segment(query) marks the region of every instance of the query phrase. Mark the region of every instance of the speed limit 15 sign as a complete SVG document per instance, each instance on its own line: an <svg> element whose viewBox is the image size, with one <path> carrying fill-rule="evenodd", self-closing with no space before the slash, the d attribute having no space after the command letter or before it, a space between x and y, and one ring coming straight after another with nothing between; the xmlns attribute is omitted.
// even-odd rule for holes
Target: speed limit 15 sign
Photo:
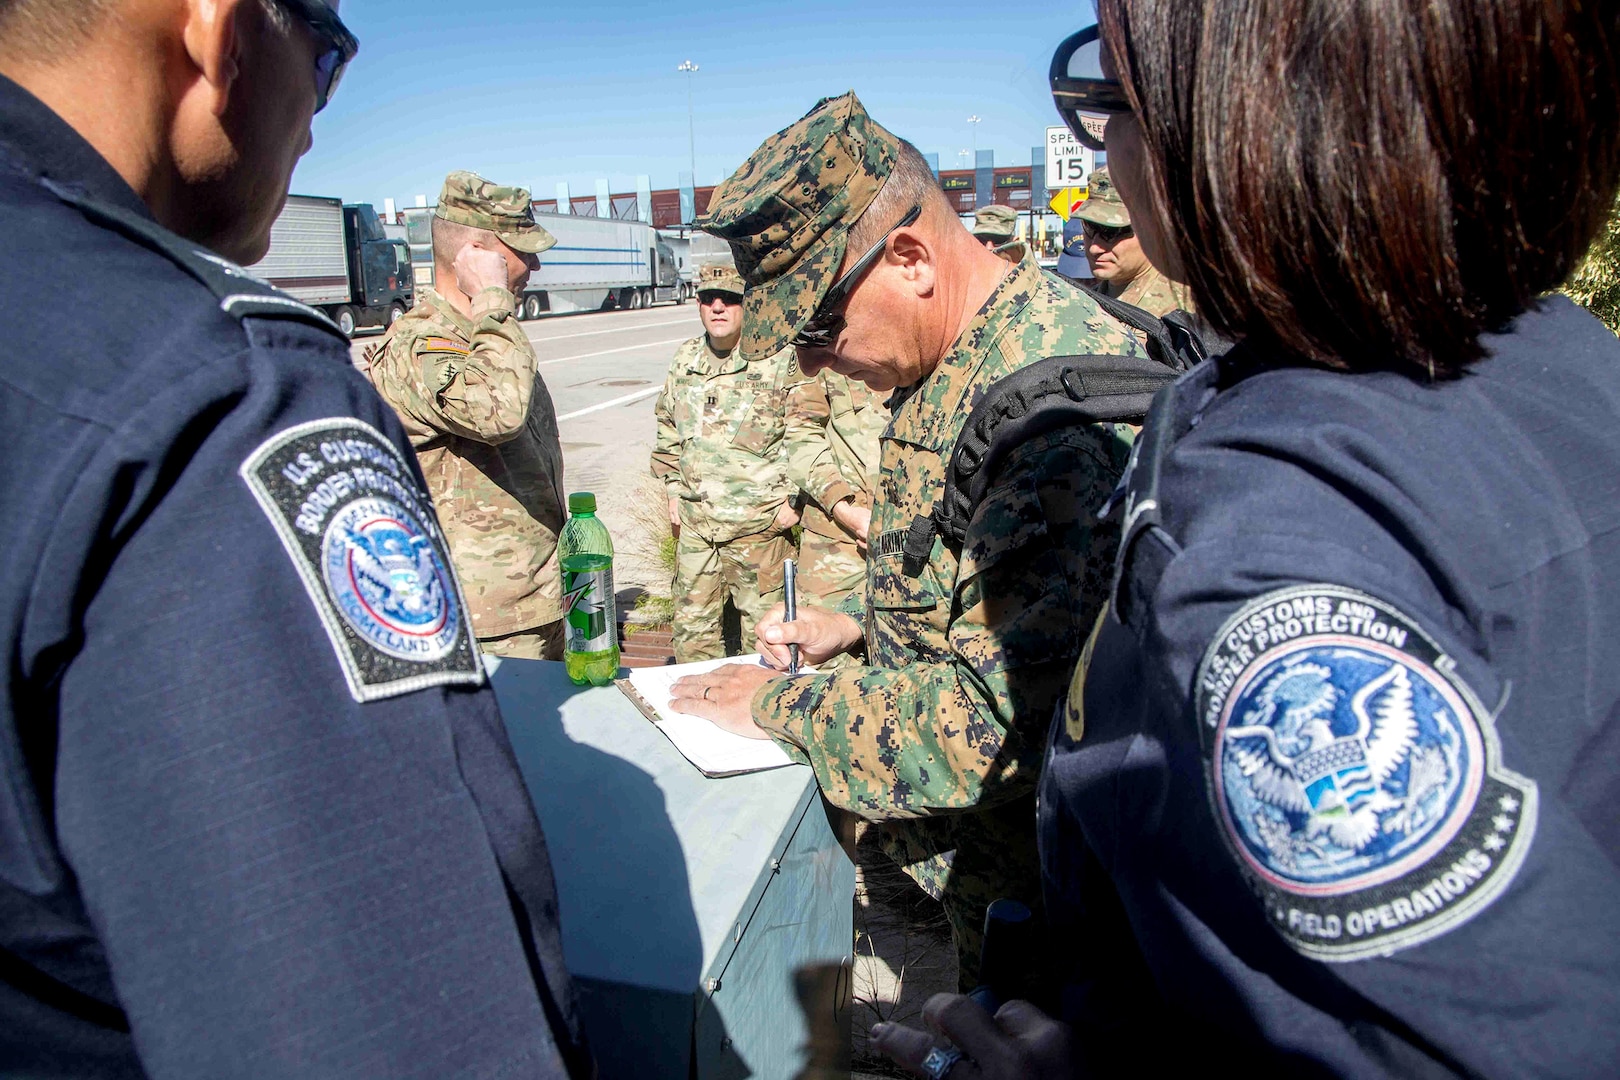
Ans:
<svg viewBox="0 0 1620 1080"><path fill-rule="evenodd" d="M1054 191L1070 186L1085 187L1096 160L1094 152L1077 141L1068 127L1047 127L1045 184L1048 190Z"/></svg>

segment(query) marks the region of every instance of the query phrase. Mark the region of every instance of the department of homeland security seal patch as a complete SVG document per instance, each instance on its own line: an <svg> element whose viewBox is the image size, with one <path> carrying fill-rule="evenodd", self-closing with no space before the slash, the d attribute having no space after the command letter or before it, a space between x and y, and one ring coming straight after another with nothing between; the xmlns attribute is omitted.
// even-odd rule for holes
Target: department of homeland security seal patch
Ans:
<svg viewBox="0 0 1620 1080"><path fill-rule="evenodd" d="M399 451L377 430L353 418L334 418L297 425L264 442L242 465L240 473L276 529L332 641L353 697L368 701L445 683L481 683L483 672L443 538L429 504Z"/></svg>
<svg viewBox="0 0 1620 1080"><path fill-rule="evenodd" d="M1537 799L1535 783L1502 767L1493 721L1471 690L1454 675L1454 662L1414 623L1383 601L1343 587L1316 585L1276 591L1254 600L1229 620L1207 650L1195 684L1197 718L1212 803L1238 861L1264 900L1275 928L1300 952L1327 962L1391 954L1451 930L1486 907L1511 882L1535 834Z"/></svg>

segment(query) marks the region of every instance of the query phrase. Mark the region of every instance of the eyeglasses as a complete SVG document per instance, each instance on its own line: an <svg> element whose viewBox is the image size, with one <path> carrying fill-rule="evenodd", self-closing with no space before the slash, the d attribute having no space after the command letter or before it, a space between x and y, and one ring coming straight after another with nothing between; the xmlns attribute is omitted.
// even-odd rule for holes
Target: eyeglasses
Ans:
<svg viewBox="0 0 1620 1080"><path fill-rule="evenodd" d="M707 305L718 298L728 305L735 305L743 303L743 297L731 292L719 290L710 290L704 289L697 292L697 299L700 306Z"/></svg>
<svg viewBox="0 0 1620 1080"><path fill-rule="evenodd" d="M920 218L921 208L917 204L874 245L858 259L842 277L830 287L804 327L791 340L790 344L797 348L818 349L828 348L845 326L845 318L834 310L846 297L886 248L889 239L895 231L910 225Z"/></svg>
<svg viewBox="0 0 1620 1080"><path fill-rule="evenodd" d="M1102 67L1102 46L1099 27L1094 25L1083 29L1065 39L1054 53L1048 76L1056 109L1081 144L1094 150L1105 150L1104 131L1109 115L1130 112L1131 108L1119 82L1104 75Z"/></svg>
<svg viewBox="0 0 1620 1080"><path fill-rule="evenodd" d="M359 50L358 40L342 21L334 10L322 0L276 0L282 7L302 20L327 45L315 60L316 112L323 110L338 85L347 66Z"/></svg>
<svg viewBox="0 0 1620 1080"><path fill-rule="evenodd" d="M1112 245L1120 240L1134 235L1134 229L1132 225L1109 226L1083 220L1082 225L1083 232L1088 239L1094 238L1104 244Z"/></svg>

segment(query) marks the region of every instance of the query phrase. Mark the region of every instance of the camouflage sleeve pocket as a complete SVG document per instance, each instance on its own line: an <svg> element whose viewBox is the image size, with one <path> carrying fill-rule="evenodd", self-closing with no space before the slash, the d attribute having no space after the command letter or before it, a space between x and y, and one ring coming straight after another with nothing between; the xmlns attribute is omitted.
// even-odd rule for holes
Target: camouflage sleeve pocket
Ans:
<svg viewBox="0 0 1620 1080"><path fill-rule="evenodd" d="M906 611L928 611L938 606L942 597L930 574L926 571L916 577L907 576L903 571L903 557L898 554L878 559L870 574L870 594L873 606L878 609Z"/></svg>

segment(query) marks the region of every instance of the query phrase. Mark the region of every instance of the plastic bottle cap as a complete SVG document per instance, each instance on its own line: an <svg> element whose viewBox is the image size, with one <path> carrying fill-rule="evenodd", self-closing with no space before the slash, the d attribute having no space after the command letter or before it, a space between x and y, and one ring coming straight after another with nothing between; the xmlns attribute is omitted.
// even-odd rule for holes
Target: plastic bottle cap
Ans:
<svg viewBox="0 0 1620 1080"><path fill-rule="evenodd" d="M570 513L594 513L596 509L596 500L594 494L590 492L579 492L568 495L568 509Z"/></svg>

